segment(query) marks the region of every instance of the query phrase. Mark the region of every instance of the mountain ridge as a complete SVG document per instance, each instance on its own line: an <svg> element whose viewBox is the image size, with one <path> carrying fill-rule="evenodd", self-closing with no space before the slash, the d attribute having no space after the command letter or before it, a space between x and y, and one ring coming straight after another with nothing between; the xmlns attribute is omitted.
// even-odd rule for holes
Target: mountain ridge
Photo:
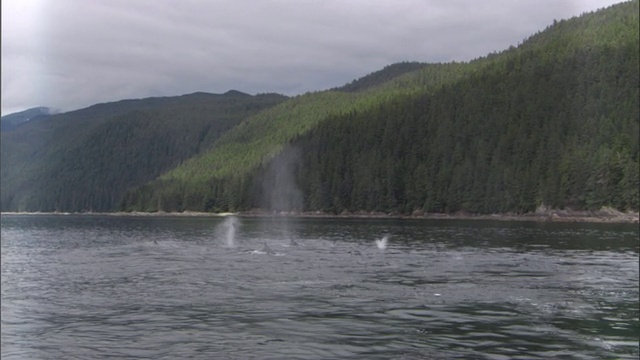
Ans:
<svg viewBox="0 0 640 360"><path fill-rule="evenodd" d="M338 88L290 97L274 94L247 95L234 89L212 97L204 93L187 94L177 104L155 98L138 107L133 99L112 103L110 111L100 113L103 104L60 115L3 134L1 211L235 211L276 206L265 198L277 198L265 184L275 184L273 166L285 162L290 188L299 190L300 200L287 205L301 210L340 213L344 211L431 212L527 212L540 206L594 208L605 205L628 210L638 208L637 177L632 178L638 163L637 140L620 129L637 129L637 87L630 86L637 77L637 0L567 20L561 20L525 40L521 45L463 63L427 64L411 62L393 64ZM110 149L128 145L131 159L110 155ZM214 126L206 112L214 112L226 125ZM43 140L31 147L19 142L35 135ZM76 145L64 145L55 138L76 139ZM99 191L108 183L121 183L107 192ZM481 126L483 122L495 129L493 134ZM583 78L598 80L594 86ZM290 159L292 148L298 159ZM142 140L143 146L131 145Z"/></svg>
<svg viewBox="0 0 640 360"><path fill-rule="evenodd" d="M21 124L28 122L37 117L45 117L56 113L49 108L40 106L42 107L36 107L13 113L0 117L0 131L8 131L13 129Z"/></svg>

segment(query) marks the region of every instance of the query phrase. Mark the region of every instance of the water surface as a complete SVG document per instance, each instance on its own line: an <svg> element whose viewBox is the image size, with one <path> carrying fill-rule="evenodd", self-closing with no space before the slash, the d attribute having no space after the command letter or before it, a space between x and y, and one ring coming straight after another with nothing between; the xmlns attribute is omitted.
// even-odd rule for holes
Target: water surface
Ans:
<svg viewBox="0 0 640 360"><path fill-rule="evenodd" d="M368 219L292 219L219 218L11 215L2 215L2 359L81 358L312 359L518 358L637 359L639 352L638 225L634 225Z"/></svg>

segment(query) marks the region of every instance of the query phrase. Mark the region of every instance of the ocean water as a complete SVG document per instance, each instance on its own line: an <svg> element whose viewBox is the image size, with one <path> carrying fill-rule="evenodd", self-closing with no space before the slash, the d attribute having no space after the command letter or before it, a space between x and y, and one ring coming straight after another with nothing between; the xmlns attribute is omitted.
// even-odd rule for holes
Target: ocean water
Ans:
<svg viewBox="0 0 640 360"><path fill-rule="evenodd" d="M1 359L139 359L421 359L425 358L530 359L566 358L571 359L637 359L639 355L639 254L638 225L372 219L332 219L140 217L53 215L1 215Z"/></svg>

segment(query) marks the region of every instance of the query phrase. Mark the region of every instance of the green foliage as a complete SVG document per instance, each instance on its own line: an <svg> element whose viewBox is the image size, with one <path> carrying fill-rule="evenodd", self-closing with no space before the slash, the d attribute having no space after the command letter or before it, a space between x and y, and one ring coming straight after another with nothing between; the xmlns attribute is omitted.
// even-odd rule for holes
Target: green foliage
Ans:
<svg viewBox="0 0 640 360"><path fill-rule="evenodd" d="M544 33L534 37L520 49L477 61L468 65L482 67L461 79L447 82L435 92L392 99L364 112L342 115L322 124L312 133L296 141L305 156L298 182L306 195L305 209L339 212L364 210L409 213L415 210L434 212L468 211L477 213L528 212L543 204L558 207L589 209L611 206L620 209L638 209L638 62L637 1L605 13L608 22L599 21L597 14L557 24L549 30L564 39ZM619 23L629 24L625 32L620 29Z"/></svg>
<svg viewBox="0 0 640 360"><path fill-rule="evenodd" d="M301 95L261 112L241 123L223 135L210 150L195 157L166 173L145 187L144 191L153 193L152 199L161 198L174 193L175 187L167 185L176 182L182 183L187 194L194 193L193 189L219 188L223 184L229 183L229 178L250 178L258 168L267 164L289 144L334 116L356 113L363 110L376 107L392 99L410 96L414 94L435 91L446 83L459 78L470 72L473 68L466 68L461 64L432 64L415 73L410 73L397 77L392 80L361 92L349 93L337 91L326 91ZM127 195L121 207L124 210L140 210L148 206L140 205L135 189ZM229 207L229 204L258 204L257 200L244 199L245 191L242 201L225 201L221 207L215 207L223 211L238 210L244 208ZM225 188L217 192L205 191L215 197L204 202L220 204L220 196L235 199L235 195ZM202 210L202 208L188 208L192 210ZM259 187L254 183L251 188Z"/></svg>

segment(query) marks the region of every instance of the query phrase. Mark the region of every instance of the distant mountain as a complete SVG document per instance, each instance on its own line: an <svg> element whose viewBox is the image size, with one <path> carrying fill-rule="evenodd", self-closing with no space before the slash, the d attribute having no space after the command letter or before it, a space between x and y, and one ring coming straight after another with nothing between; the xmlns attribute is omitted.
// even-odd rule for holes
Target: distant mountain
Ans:
<svg viewBox="0 0 640 360"><path fill-rule="evenodd" d="M227 96L234 96L243 97L247 97L251 96L251 95L235 90L229 90L222 95Z"/></svg>
<svg viewBox="0 0 640 360"><path fill-rule="evenodd" d="M37 107L29 109L23 111L3 116L0 119L0 130L3 131L10 130L21 124L31 120L37 117L51 115L52 113L50 109L46 107Z"/></svg>

